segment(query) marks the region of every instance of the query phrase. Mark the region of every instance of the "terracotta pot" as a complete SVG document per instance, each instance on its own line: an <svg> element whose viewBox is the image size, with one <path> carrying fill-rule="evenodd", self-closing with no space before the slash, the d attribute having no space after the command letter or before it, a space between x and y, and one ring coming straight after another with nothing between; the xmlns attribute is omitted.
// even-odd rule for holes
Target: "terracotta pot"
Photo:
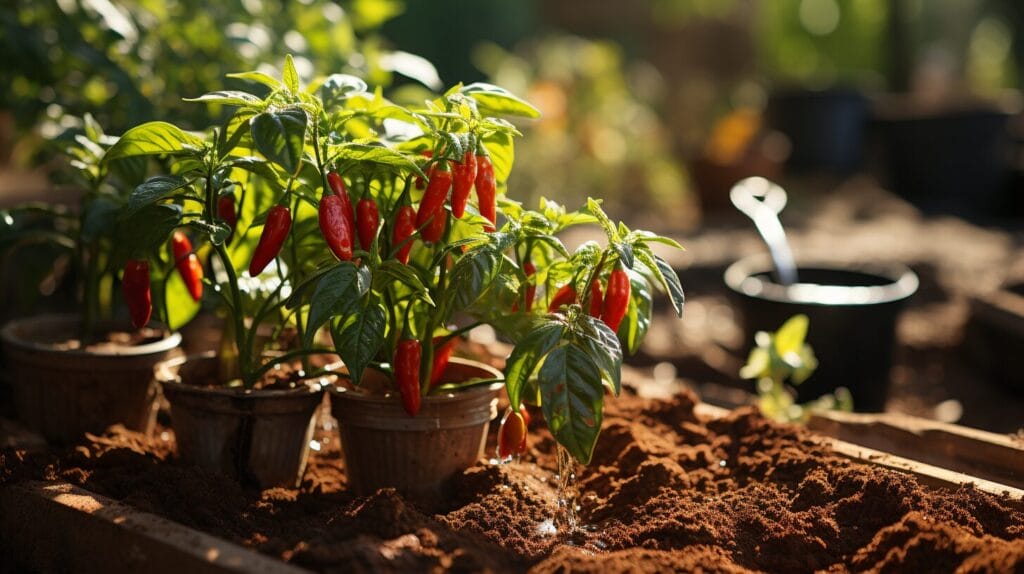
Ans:
<svg viewBox="0 0 1024 574"><path fill-rule="evenodd" d="M80 318L75 315L45 315L8 322L0 332L9 373L16 415L28 428L41 434L50 442L65 443L76 441L86 432L99 433L114 424L120 423L132 430L148 433L155 419L157 389L153 379L154 365L171 357L181 341L181 335L174 333L153 342L132 346L113 346L99 350L67 349L58 347L80 329ZM126 326L115 322L97 325L102 331L126 330Z"/></svg>
<svg viewBox="0 0 1024 574"><path fill-rule="evenodd" d="M200 386L216 376L219 361L212 352L203 355L170 360L158 365L156 376L170 405L172 425L177 443L177 454L182 462L231 477L243 483L266 488L277 486L294 487L299 484L308 459L308 446L315 428L315 414L324 397L322 388L331 378L321 378L291 390L248 390Z"/></svg>
<svg viewBox="0 0 1024 574"><path fill-rule="evenodd" d="M771 259L763 254L739 260L727 269L724 278L741 311L745 344L752 345L757 331L775 331L791 316L802 313L809 317L807 341L814 349L819 365L814 374L796 388L799 402L810 401L843 386L850 390L856 411L884 411L890 383L890 372L898 316L908 299L916 292L919 283L917 275L907 267L896 264L837 265L832 263L798 265L799 284L787 286L774 282Z"/></svg>
<svg viewBox="0 0 1024 574"><path fill-rule="evenodd" d="M497 394L504 385L495 383L465 391L424 397L419 415L411 417L405 412L396 393L381 395L339 386L330 388L332 414L337 419L350 489L360 494L371 493L382 487L393 487L408 495L419 498L441 497L448 482L453 476L476 463L483 453L489 422L497 416ZM459 358L452 358L442 380L446 382L463 381L474 378L501 378L501 373L490 366ZM385 376L381 373L368 370L364 378Z"/></svg>

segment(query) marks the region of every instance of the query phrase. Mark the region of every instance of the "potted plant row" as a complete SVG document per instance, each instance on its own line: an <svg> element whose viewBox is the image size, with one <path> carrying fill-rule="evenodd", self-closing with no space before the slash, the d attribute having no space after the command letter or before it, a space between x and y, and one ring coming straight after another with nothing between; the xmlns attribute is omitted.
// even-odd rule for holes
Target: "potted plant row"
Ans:
<svg viewBox="0 0 1024 574"><path fill-rule="evenodd" d="M652 248L655 243L678 249L674 241L612 222L593 198L576 212L543 200L535 211L504 197L519 130L502 116L537 117L536 108L501 88L486 84L458 85L419 106L398 106L354 76L335 74L302 86L289 56L279 79L255 71L232 76L263 86L259 93L219 91L194 99L234 108L226 122L199 134L162 122L145 123L126 132L103 156L104 165L141 158L162 169L133 190L117 216L121 226L139 231L120 279L136 327L146 324L152 311L149 280L153 269L174 265L184 284L200 286L225 317L224 341L216 355L170 360L157 367L182 459L263 486L296 484L301 475L316 411L326 387L340 430L350 487L360 493L391 485L413 494L439 493L450 476L479 459L502 387L511 405L499 432L500 453L507 458L524 450L526 426L519 409L524 402L538 405L556 441L578 460L588 463L599 433L606 390L618 394L623 353L637 351L652 318L652 292L662 288L680 314L684 296L676 273ZM484 324L515 345L504 373L457 357L460 338ZM605 232L607 244L588 242L570 251L557 234L576 225L597 225ZM170 297L155 298L165 317L176 315Z"/></svg>

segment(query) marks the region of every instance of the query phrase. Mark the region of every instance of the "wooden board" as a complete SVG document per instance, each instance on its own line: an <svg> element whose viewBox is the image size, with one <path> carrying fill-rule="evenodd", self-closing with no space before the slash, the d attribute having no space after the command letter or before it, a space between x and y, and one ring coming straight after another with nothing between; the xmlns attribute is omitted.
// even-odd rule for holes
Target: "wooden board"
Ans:
<svg viewBox="0 0 1024 574"><path fill-rule="evenodd" d="M953 470L866 446L850 442L828 435L829 431L851 436L853 440L857 440L857 425L845 426L845 419L852 421L874 421L885 415L873 415L846 413L828 413L836 416L828 425L819 420L817 432L821 433L820 442L830 447L839 455L853 460L915 475L923 484L933 487L955 488L971 486L981 491L1004 497L1024 509L1024 489L1000 482ZM958 435L966 451L976 447L980 453L990 446L989 439L1003 436L946 424L962 432ZM695 410L699 415L714 418L722 417L730 411L701 402ZM942 425L914 417L905 417L916 420L906 422L928 427L927 423Z"/></svg>
<svg viewBox="0 0 1024 574"><path fill-rule="evenodd" d="M895 413L871 414L830 412L813 416L807 426L813 430L837 439L924 463L1018 488L1024 488L1024 439Z"/></svg>
<svg viewBox="0 0 1024 574"><path fill-rule="evenodd" d="M300 574L308 571L154 515L138 511L129 506L65 483L29 482L0 488L0 571L71 572L81 573L142 572L149 574L216 574L239 573L272 574Z"/></svg>

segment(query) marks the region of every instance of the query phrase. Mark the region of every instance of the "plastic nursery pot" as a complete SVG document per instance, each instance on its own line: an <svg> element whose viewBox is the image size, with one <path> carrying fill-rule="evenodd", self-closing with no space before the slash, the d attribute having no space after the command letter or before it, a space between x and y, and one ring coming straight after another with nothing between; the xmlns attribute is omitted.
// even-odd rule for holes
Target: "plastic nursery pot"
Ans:
<svg viewBox="0 0 1024 574"><path fill-rule="evenodd" d="M969 217L1000 216L1005 207L1004 188L1009 176L1009 135L1007 129L1009 115L999 110L979 107L928 114L908 111L898 114L882 112L877 122L884 146L884 156L889 182L894 192L910 201L926 212L954 214Z"/></svg>
<svg viewBox="0 0 1024 574"><path fill-rule="evenodd" d="M863 137L867 114L867 101L861 93L853 89L835 87L823 90L795 89L779 90L770 95L766 112L769 126L783 133L790 139L792 147L787 166L798 170L823 170L844 174L854 172L860 165L863 153Z"/></svg>
<svg viewBox="0 0 1024 574"><path fill-rule="evenodd" d="M287 390L251 390L205 386L210 380L216 380L219 359L211 352L202 355L169 360L157 366L156 376L170 405L172 427L175 433L178 457L182 462L231 477L244 484L266 488L278 486L293 487L298 485L308 459L308 446L315 428L315 414L322 401L323 388L333 377L324 377Z"/></svg>
<svg viewBox="0 0 1024 574"><path fill-rule="evenodd" d="M133 345L108 342L86 348L70 348L68 344L80 330L81 320L77 315L44 315L8 322L0 332L12 390L16 416L30 429L40 433L51 443L68 443L78 440L85 432L100 433L111 425L119 423L132 430L149 433L155 419L157 389L153 379L154 365L171 357L182 340L180 334L154 330L161 335ZM130 332L126 325L115 322L101 322L98 326L99 333Z"/></svg>
<svg viewBox="0 0 1024 574"><path fill-rule="evenodd" d="M798 266L799 284L786 286L776 283L773 277L771 260L766 256L760 255L739 260L725 271L725 282L737 300L743 319L744 341L752 346L756 331L775 331L790 317L799 313L807 314L810 321L807 341L811 344L819 362L819 367L811 377L797 387L798 401L805 402L846 386L852 394L855 411L883 411L889 389L896 320L905 302L918 288L918 277L908 268L901 265L867 265L842 267L826 264Z"/></svg>
<svg viewBox="0 0 1024 574"><path fill-rule="evenodd" d="M497 416L497 395L503 385L498 383L445 394L424 397L418 415L412 418L405 412L396 393L372 394L362 387L380 387L374 379L385 379L381 372L367 370L361 389L335 385L330 390L331 410L338 423L350 489L359 494L371 493L382 487L393 487L412 497L427 498L443 496L448 481L455 475L476 463L483 454L489 422ZM488 379L501 378L501 373L490 366L460 358L452 358L441 382L457 382L477 378Z"/></svg>

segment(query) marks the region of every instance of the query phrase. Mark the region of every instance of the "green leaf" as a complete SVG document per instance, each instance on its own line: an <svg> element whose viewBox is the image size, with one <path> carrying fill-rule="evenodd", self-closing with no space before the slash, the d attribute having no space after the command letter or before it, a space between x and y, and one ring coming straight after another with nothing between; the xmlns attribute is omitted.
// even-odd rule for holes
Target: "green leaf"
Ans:
<svg viewBox="0 0 1024 574"><path fill-rule="evenodd" d="M598 365L603 379L608 381L615 396L619 395L621 391L621 368L623 357L622 349L617 335L601 319L582 314L582 328L578 331L579 339L579 347L586 352L593 362Z"/></svg>
<svg viewBox="0 0 1024 574"><path fill-rule="evenodd" d="M226 90L224 91L217 91L208 93L196 98L184 98L184 101L191 102L202 102L238 106L257 106L262 107L263 100L256 96L246 92Z"/></svg>
<svg viewBox="0 0 1024 574"><path fill-rule="evenodd" d="M142 208L129 217L122 220L118 232L118 249L122 254L147 256L165 243L173 230L181 223L183 208L176 204L152 204Z"/></svg>
<svg viewBox="0 0 1024 574"><path fill-rule="evenodd" d="M130 215L142 208L158 201L168 196L172 193L187 186L189 182L185 178L178 176L156 176L148 179L143 183L135 188L130 197L126 209L126 215Z"/></svg>
<svg viewBox="0 0 1024 574"><path fill-rule="evenodd" d="M534 118L540 118L540 111L524 100L516 96L503 88L490 84L478 82L466 86L461 89L461 93L468 95L475 100L482 112L500 115L510 115Z"/></svg>
<svg viewBox="0 0 1024 574"><path fill-rule="evenodd" d="M685 295L678 275L674 268L666 261L659 256L654 256L655 260L661 280L669 295L674 309L678 317L682 317L683 310L685 303Z"/></svg>
<svg viewBox="0 0 1024 574"><path fill-rule="evenodd" d="M366 92L368 88L366 83L358 77L345 74L332 74L325 79L320 88L320 95L325 107L331 107L340 104L346 99L353 94Z"/></svg>
<svg viewBox="0 0 1024 574"><path fill-rule="evenodd" d="M668 237L660 236L645 230L633 230L626 239L627 241L643 243L659 243L681 250L685 251L685 248L675 240Z"/></svg>
<svg viewBox="0 0 1024 574"><path fill-rule="evenodd" d="M282 87L282 83L278 80L262 72L254 71L249 72L233 73L226 74L226 77L230 78L239 79L256 82L264 85L274 90L280 89Z"/></svg>
<svg viewBox="0 0 1024 574"><path fill-rule="evenodd" d="M293 57L289 53L285 58L284 68L282 74L283 83L290 93L294 94L298 94L300 90L300 86L299 77L295 67Z"/></svg>
<svg viewBox="0 0 1024 574"><path fill-rule="evenodd" d="M381 263L373 277L374 286L381 291L393 282L397 282L406 286L420 299L433 307L434 303L427 288L419 275L413 267L403 264L396 260L391 259Z"/></svg>
<svg viewBox="0 0 1024 574"><path fill-rule="evenodd" d="M469 307L478 300L491 285L497 276L500 269L501 253L489 248L483 248L470 251L463 255L455 264L449 273L449 284L455 287L445 293L451 293L450 297L455 309L464 309Z"/></svg>
<svg viewBox="0 0 1024 574"><path fill-rule="evenodd" d="M632 269L634 265L634 251L631 245L624 243L614 243L612 246L618 254L620 259L625 267L628 269Z"/></svg>
<svg viewBox="0 0 1024 574"><path fill-rule="evenodd" d="M288 174L297 174L301 166L307 122L306 112L300 108L291 108L276 112L268 112L260 113L251 120L251 132L255 146L262 154L285 169Z"/></svg>
<svg viewBox="0 0 1024 574"><path fill-rule="evenodd" d="M555 439L583 464L589 463L600 431L603 417L603 405L604 393L599 368L587 354L576 346L569 345L556 348L546 357L538 375L544 416L550 430Z"/></svg>
<svg viewBox="0 0 1024 574"><path fill-rule="evenodd" d="M398 151L381 145L373 145L361 143L346 143L332 148L340 161L358 163L364 165L370 162L376 163L380 165L399 169L405 172L411 172L426 177L415 161Z"/></svg>
<svg viewBox="0 0 1024 574"><path fill-rule="evenodd" d="M510 403L514 408L518 408L521 400L521 391L541 361L549 353L560 344L565 333L565 325L558 321L545 321L531 331L517 343L508 359L505 370L506 388Z"/></svg>
<svg viewBox="0 0 1024 574"><path fill-rule="evenodd" d="M142 124L129 130L111 147L107 150L103 158L103 162L109 162L121 158L144 155L190 153L201 149L204 144L203 140L182 130L176 126L162 121L155 121Z"/></svg>
<svg viewBox="0 0 1024 574"><path fill-rule="evenodd" d="M805 340L809 324L809 320L806 314L797 314L790 318L779 328L774 337L774 343L775 349L779 356L784 357L791 353L798 353L803 345Z"/></svg>
<svg viewBox="0 0 1024 574"><path fill-rule="evenodd" d="M192 297L180 274L173 270L169 275L164 286L164 308L167 314L166 319L170 330L175 331L186 325L197 315L201 308L201 301L195 301Z"/></svg>
<svg viewBox="0 0 1024 574"><path fill-rule="evenodd" d="M312 296L305 334L307 347L311 342L316 330L324 324L331 316L346 315L359 304L361 299L369 289L371 281L370 271L365 267L358 268L351 262L342 262L321 277Z"/></svg>
<svg viewBox="0 0 1024 574"><path fill-rule="evenodd" d="M605 232L609 242L613 244L618 244L621 240L617 227L606 214L601 206L600 201L589 197L587 199L586 209L589 214L595 217Z"/></svg>
<svg viewBox="0 0 1024 574"><path fill-rule="evenodd" d="M353 384L358 385L363 372L379 351L384 342L387 322L387 313L384 307L378 303L374 303L349 314L341 319L336 327L331 329L336 351L348 368Z"/></svg>
<svg viewBox="0 0 1024 574"><path fill-rule="evenodd" d="M256 113L252 108L244 108L237 110L220 132L217 145L219 157L221 158L225 157L240 144L241 140L251 131L245 128Z"/></svg>
<svg viewBox="0 0 1024 574"><path fill-rule="evenodd" d="M109 234L116 228L117 220L121 206L117 202L105 197L100 197L87 204L80 235L81 240L85 242L91 242L99 237Z"/></svg>
<svg viewBox="0 0 1024 574"><path fill-rule="evenodd" d="M678 317L682 317L683 310L685 303L685 295L677 273L668 262L659 256L654 255L652 251L645 245L636 244L634 251L635 255L651 272L668 294L673 307Z"/></svg>

